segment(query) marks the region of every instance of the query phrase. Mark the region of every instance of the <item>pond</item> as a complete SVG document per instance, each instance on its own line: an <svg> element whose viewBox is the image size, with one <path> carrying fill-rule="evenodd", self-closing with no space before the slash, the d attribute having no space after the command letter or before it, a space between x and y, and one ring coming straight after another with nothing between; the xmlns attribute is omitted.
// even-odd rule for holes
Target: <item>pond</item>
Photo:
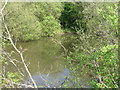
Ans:
<svg viewBox="0 0 120 90"><path fill-rule="evenodd" d="M38 86L42 87L60 87L64 86L65 82L66 83L69 85L66 87L72 87L74 83L75 85L77 82L77 77L71 74L71 71L67 65L67 61L64 58L64 51L62 47L59 44L55 43L53 39L46 37L42 37L41 39L37 41L23 42L17 42L17 46L20 50L22 48L25 61L28 66L29 69L31 73L33 78ZM12 54L13 57L19 61L21 61L21 60L18 54L14 51L13 47L10 46L6 48L6 51ZM89 87L87 83L90 77L88 75L85 75L81 76L81 83L82 87ZM18 63L18 65L24 73L25 74L24 81L26 83L30 80L27 73L25 71L22 64ZM7 70L12 72L16 72L15 66L14 68L12 64L10 64L7 66ZM69 42L65 42L68 47L68 45L70 46L71 41L67 41ZM62 38L61 37L61 42L65 41ZM66 38L68 38L67 36Z"/></svg>

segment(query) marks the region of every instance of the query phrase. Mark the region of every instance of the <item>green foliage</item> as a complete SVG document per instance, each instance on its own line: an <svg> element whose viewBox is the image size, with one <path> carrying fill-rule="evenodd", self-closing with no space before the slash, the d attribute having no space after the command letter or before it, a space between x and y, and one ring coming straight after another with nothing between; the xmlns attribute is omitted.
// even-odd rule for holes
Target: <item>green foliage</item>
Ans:
<svg viewBox="0 0 120 90"><path fill-rule="evenodd" d="M21 41L37 40L42 36L53 36L53 34L57 34L61 33L61 25L59 23L58 18L61 14L62 7L61 3L30 3L8 3L7 7L5 8L5 12L8 13L5 17L5 20L12 35L12 37L14 40Z"/></svg>
<svg viewBox="0 0 120 90"><path fill-rule="evenodd" d="M46 36L54 36L54 35L62 33L61 26L57 20L54 20L56 19L52 16L47 16L47 18L46 16L42 22L42 31L43 29L42 36L48 35Z"/></svg>
<svg viewBox="0 0 120 90"><path fill-rule="evenodd" d="M12 83L21 83L23 81L23 77L17 72L13 72L15 73L7 71L7 68L5 71L1 73L2 78L2 82L0 86L2 89L3 87L10 88L16 88L17 86ZM8 59L4 56L6 55L2 54L2 57L5 57L6 59L0 57L0 64L4 67L7 65L9 65L9 62L7 61ZM1 69L2 69L2 68L1 67ZM4 76L3 77L3 75L4 75ZM1 77L0 76L0 78L1 78Z"/></svg>
<svg viewBox="0 0 120 90"><path fill-rule="evenodd" d="M116 36L118 33L118 3L108 3L107 6L103 6L106 4L101 3L103 4L99 4L104 7L98 9L98 12L104 20L106 20L107 25L109 25L109 29L111 33L112 31Z"/></svg>
<svg viewBox="0 0 120 90"><path fill-rule="evenodd" d="M118 3L107 3L103 2L105 3L85 3L84 9L85 21L87 25L86 24L87 28L87 31L88 35L95 35L99 37L105 38L106 35L107 36L110 38L106 38L109 41L111 38L114 42L116 39L115 35L116 37L118 33L118 27L117 29L118 22L117 24L118 20L118 16L117 11L118 7Z"/></svg>
<svg viewBox="0 0 120 90"><path fill-rule="evenodd" d="M44 19L44 18L48 16L52 16L56 19L58 19L60 17L61 13L61 12L63 9L63 4L61 3L53 2L55 3L48 2L50 3L46 2L42 2L44 3L33 3L34 7L35 5L36 11L35 9L35 14L39 19L40 21Z"/></svg>
<svg viewBox="0 0 120 90"><path fill-rule="evenodd" d="M84 16L87 28L87 32L82 34L81 35L80 37L76 38L77 44L73 44L75 45L74 51L68 53L70 54L67 57L70 68L76 75L76 76L79 75L80 73L78 74L76 73L81 71L81 74L86 74L85 70L87 69L89 72L86 73L94 78L89 82L91 86L91 87L102 88L118 88L119 83L118 66L119 66L118 63L119 63L117 51L118 51L117 38L118 32L117 23L118 19L117 8L118 8L117 3L84 3L84 8L83 13L84 11ZM101 82L100 80L101 77Z"/></svg>
<svg viewBox="0 0 120 90"><path fill-rule="evenodd" d="M16 77L20 77L19 78L22 76L16 73L12 73L8 72L7 74L7 78L9 78L9 80L10 80L17 83L21 81L22 79L21 80Z"/></svg>
<svg viewBox="0 0 120 90"><path fill-rule="evenodd" d="M6 15L6 19L5 19L9 29L12 35L12 37L13 39L18 41L20 40L25 41L38 39L38 35L41 33L39 31L37 31L41 29L39 23L37 19L34 15L33 13L34 9L32 5L30 9L30 5L29 5L26 3L9 3L6 8L6 12L9 13L7 17ZM33 11L29 11L31 10L32 7L33 9Z"/></svg>
<svg viewBox="0 0 120 90"><path fill-rule="evenodd" d="M6 46L8 44L8 40L3 38L2 39L2 44L1 42L2 47Z"/></svg>
<svg viewBox="0 0 120 90"><path fill-rule="evenodd" d="M65 30L70 31L76 32L80 34L82 32L87 34L87 36L91 35L102 36L108 35L110 36L109 40L116 35L117 37L118 32L117 25L118 17L117 10L118 8L117 3L85 3L79 2L72 3L74 2L64 3L49 3L46 2L42 3L8 3L8 4L5 10L6 15L5 18L6 22L11 33L13 38L14 39L19 41L20 40L22 41L37 40L42 36L52 36L55 34L57 34L62 33L61 26L62 24L62 26Z"/></svg>
<svg viewBox="0 0 120 90"><path fill-rule="evenodd" d="M2 86L9 88L16 88L17 86L16 87L13 83L12 85L13 81L15 83L19 83L24 80L22 79L24 78L20 77L22 76L17 73L7 72L6 79L3 79L1 86L4 87Z"/></svg>
<svg viewBox="0 0 120 90"><path fill-rule="evenodd" d="M60 18L61 24L64 29L68 28L69 29L72 31L75 31L76 32L80 30L85 30L86 28L86 27L85 23L83 19L84 19L84 15L82 11L84 10L83 5L83 3L79 2L81 3L70 3L72 2L66 3L65 1L64 5L64 9Z"/></svg>
<svg viewBox="0 0 120 90"><path fill-rule="evenodd" d="M117 55L118 45L108 45L104 47L99 50L98 50L94 52L89 55L84 53L80 53L78 52L69 54L72 56L68 57L67 58L71 64L72 66L71 70L72 68L75 72L77 69L80 70L79 68L84 67L89 69L89 70L88 74L90 74L89 72L92 72L93 73L93 77L97 79L91 80L90 84L94 87L103 88L118 88L118 79L119 77L118 72L118 68L119 64L118 66L119 61ZM102 78L102 82L99 82L95 80L100 79L97 77L101 77ZM74 63L75 65L75 66L73 65Z"/></svg>

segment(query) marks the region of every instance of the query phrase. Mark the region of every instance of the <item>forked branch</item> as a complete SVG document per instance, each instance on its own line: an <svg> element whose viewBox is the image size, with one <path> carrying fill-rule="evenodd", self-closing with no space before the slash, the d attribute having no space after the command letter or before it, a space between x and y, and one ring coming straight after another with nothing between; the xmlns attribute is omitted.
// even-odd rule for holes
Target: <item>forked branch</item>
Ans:
<svg viewBox="0 0 120 90"><path fill-rule="evenodd" d="M2 20L4 26L6 31L7 31L8 36L8 40L9 40L13 47L17 52L17 54L18 52L20 56L23 64L25 68L25 69L29 76L34 85L35 88L37 88L37 86L33 78L32 77L32 76L24 60L22 52L17 48L13 41L11 37L11 35L7 26L5 22L5 17L4 19L3 11L5 8L8 2L8 0L6 0L5 3L0 11L1 16Z"/></svg>

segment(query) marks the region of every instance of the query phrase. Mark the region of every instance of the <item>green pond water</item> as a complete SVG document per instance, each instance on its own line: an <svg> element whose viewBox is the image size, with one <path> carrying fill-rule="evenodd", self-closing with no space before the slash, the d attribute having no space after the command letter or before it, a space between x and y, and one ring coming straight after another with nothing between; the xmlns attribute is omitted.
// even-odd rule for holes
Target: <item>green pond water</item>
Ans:
<svg viewBox="0 0 120 90"><path fill-rule="evenodd" d="M64 56L64 51L62 47L58 44L54 42L51 38L42 37L41 39L37 41L23 42L17 42L17 44L16 44L18 48L24 50L23 54L24 56L25 61L28 66L29 69L31 73L33 78L39 87L40 86L47 87L48 84L51 87L57 87L62 86L64 81L67 81L68 87L71 87L73 84L74 81L74 84L77 83L76 78L75 76L71 75L71 71L68 66L67 68L67 63L63 56ZM6 48L6 51L10 53L14 58L21 62L21 60L19 56L14 50L12 46L10 46ZM90 77L88 75L85 75L81 76L81 83L85 85L82 86L87 87L88 87L87 82ZM23 82L28 83L26 82L30 81L30 80L21 63L17 63L21 70L25 75L24 79L26 80ZM15 67L10 63L7 67L8 71L15 72L17 71ZM71 46L71 41L67 41L67 39L64 40L63 41L61 37L61 42L65 42L66 47ZM65 78L68 76L70 77L68 78L73 80L73 82L70 81ZM70 47L67 49L71 49ZM79 71L78 73L80 73Z"/></svg>

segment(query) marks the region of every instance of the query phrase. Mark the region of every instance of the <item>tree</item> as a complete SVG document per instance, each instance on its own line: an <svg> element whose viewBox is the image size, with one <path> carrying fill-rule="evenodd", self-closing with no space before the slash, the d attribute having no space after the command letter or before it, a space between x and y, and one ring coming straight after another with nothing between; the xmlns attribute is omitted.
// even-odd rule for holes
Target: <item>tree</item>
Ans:
<svg viewBox="0 0 120 90"><path fill-rule="evenodd" d="M53 36L53 34L57 34L61 33L61 29L60 31L61 26L58 19L61 14L62 8L62 4L60 3L30 3L32 2L28 3L20 3L14 2L16 3L8 3L7 7L6 5L5 11L7 14L5 18L5 21L7 24L11 34L14 35L11 37L15 39L14 40L20 41L24 41L37 40L42 36ZM50 24L47 23L46 25L45 22L46 24L46 20L50 21ZM51 24L54 28L53 30L49 29L52 27L50 26Z"/></svg>
<svg viewBox="0 0 120 90"><path fill-rule="evenodd" d="M86 25L84 21L84 16L83 12L84 8L83 6L84 4L80 2L79 3L77 2L74 3L70 2L68 3L64 3L64 9L60 18L61 24L64 29L68 28L69 30L70 28L70 31L78 32L79 31L83 31L81 30L85 31L86 27Z"/></svg>

